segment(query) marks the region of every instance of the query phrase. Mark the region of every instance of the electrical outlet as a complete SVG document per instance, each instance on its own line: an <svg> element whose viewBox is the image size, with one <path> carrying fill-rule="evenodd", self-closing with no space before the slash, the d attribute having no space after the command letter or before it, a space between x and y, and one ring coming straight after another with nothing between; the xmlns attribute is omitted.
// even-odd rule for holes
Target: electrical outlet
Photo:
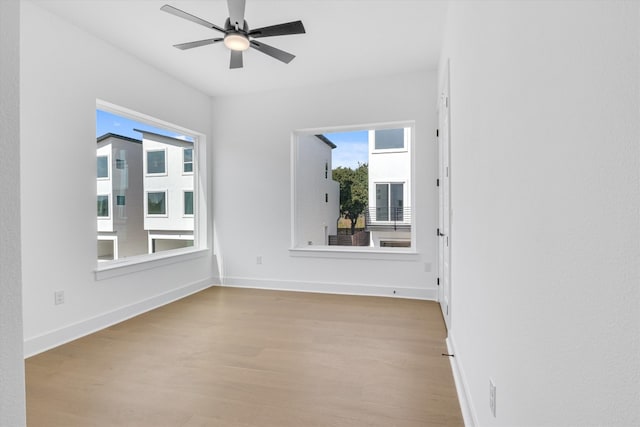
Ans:
<svg viewBox="0 0 640 427"><path fill-rule="evenodd" d="M262 256L257 256L256 261L257 264L260 265L262 264Z"/></svg>
<svg viewBox="0 0 640 427"><path fill-rule="evenodd" d="M54 294L54 304L57 305L64 304L64 291L55 291Z"/></svg>
<svg viewBox="0 0 640 427"><path fill-rule="evenodd" d="M496 415L496 387L492 379L490 379L489 382L490 389L489 390L490 393L489 398L490 409L492 414L495 419Z"/></svg>
<svg viewBox="0 0 640 427"><path fill-rule="evenodd" d="M424 271L427 272L431 272L431 264L432 263L426 262L424 264Z"/></svg>

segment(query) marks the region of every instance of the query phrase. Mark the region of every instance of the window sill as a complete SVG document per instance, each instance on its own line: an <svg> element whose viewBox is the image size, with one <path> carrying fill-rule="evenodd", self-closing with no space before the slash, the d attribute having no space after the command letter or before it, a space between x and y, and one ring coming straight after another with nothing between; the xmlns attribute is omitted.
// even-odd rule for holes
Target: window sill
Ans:
<svg viewBox="0 0 640 427"><path fill-rule="evenodd" d="M210 249L196 249L186 250L181 249L148 255L143 255L126 259L113 261L107 261L103 263L99 263L95 271L95 276L96 280L102 280L146 270L181 262L203 257L210 253Z"/></svg>
<svg viewBox="0 0 640 427"><path fill-rule="evenodd" d="M289 256L296 257L330 258L339 259L360 259L383 260L418 261L420 256L414 249L390 249L378 248L366 249L355 247L321 246L316 246L312 248L289 248Z"/></svg>

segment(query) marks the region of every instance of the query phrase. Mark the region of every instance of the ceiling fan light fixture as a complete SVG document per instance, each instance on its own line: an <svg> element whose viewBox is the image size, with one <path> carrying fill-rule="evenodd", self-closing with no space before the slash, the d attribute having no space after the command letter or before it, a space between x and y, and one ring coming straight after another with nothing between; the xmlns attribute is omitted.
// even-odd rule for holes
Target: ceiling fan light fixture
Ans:
<svg viewBox="0 0 640 427"><path fill-rule="evenodd" d="M236 51L245 51L250 47L250 43L249 38L239 33L228 33L224 38L224 42L225 46L231 50Z"/></svg>

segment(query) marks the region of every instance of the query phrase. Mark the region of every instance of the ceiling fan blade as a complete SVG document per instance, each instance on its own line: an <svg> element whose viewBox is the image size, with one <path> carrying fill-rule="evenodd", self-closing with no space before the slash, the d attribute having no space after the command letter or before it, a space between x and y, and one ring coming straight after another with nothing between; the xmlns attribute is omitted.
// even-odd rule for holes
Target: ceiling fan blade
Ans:
<svg viewBox="0 0 640 427"><path fill-rule="evenodd" d="M214 39L209 39L203 40L184 43L173 45L175 47L179 49L184 50L202 46L213 44L218 42L223 41L223 38L212 38Z"/></svg>
<svg viewBox="0 0 640 427"><path fill-rule="evenodd" d="M171 14L182 18L206 27L212 29L225 33L224 29L214 24L190 14L167 4L161 7L161 10Z"/></svg>
<svg viewBox="0 0 640 427"><path fill-rule="evenodd" d="M257 41L251 40L250 44L252 48L281 61L288 64L290 62L296 57L289 53L276 48Z"/></svg>
<svg viewBox="0 0 640 427"><path fill-rule="evenodd" d="M251 30L248 34L254 38L277 36L283 35L298 34L302 34L306 32L304 27L302 21L294 21L290 22L276 25L259 28Z"/></svg>
<svg viewBox="0 0 640 427"><path fill-rule="evenodd" d="M229 16L231 24L235 26L237 22L237 24L239 29L242 29L244 26L245 4L245 0L227 0L228 7L229 11Z"/></svg>
<svg viewBox="0 0 640 427"><path fill-rule="evenodd" d="M242 51L237 51L231 50L230 53L230 69L244 68L243 67L243 56Z"/></svg>

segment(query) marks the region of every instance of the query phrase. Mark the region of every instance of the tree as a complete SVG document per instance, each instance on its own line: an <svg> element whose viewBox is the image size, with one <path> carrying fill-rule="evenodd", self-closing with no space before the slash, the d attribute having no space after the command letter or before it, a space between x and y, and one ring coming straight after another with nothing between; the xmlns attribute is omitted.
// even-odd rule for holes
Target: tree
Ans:
<svg viewBox="0 0 640 427"><path fill-rule="evenodd" d="M340 183L340 216L351 221L351 235L355 234L355 229L358 218L366 210L368 203L368 163L359 163L355 170L347 167L340 167L333 169L332 175L334 180Z"/></svg>

